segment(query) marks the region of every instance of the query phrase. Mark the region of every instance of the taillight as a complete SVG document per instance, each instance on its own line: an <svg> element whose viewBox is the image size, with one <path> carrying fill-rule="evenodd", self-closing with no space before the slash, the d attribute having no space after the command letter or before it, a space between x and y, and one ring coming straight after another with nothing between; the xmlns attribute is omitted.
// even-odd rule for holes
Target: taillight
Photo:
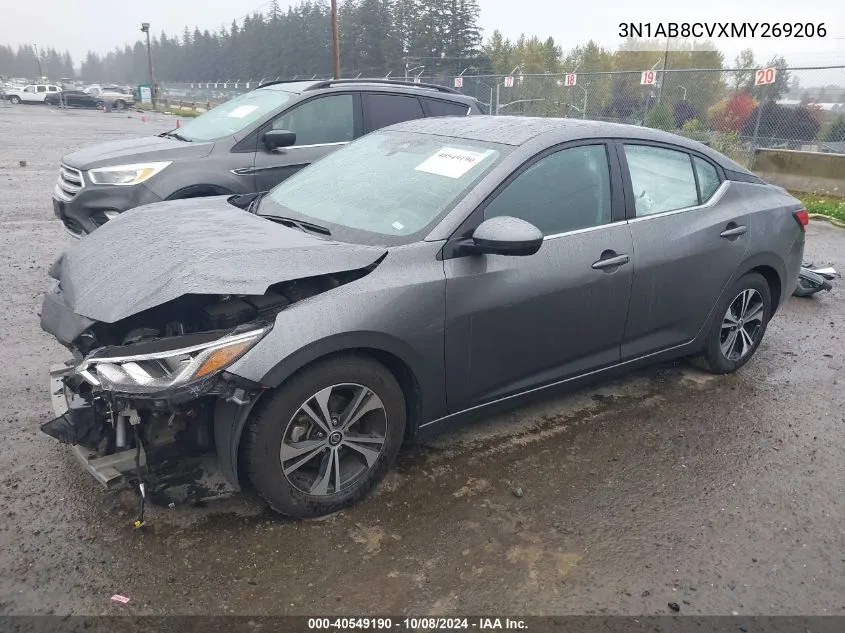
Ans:
<svg viewBox="0 0 845 633"><path fill-rule="evenodd" d="M794 212L793 215L794 217L799 224L802 230L808 225L809 221L809 216L807 210L803 209Z"/></svg>

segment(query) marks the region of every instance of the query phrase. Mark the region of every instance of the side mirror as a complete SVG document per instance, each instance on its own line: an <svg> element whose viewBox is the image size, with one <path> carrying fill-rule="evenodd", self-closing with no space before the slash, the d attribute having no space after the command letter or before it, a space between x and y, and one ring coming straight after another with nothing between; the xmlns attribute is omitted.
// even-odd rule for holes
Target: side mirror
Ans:
<svg viewBox="0 0 845 633"><path fill-rule="evenodd" d="M285 147L288 147L294 145L296 140L296 133L286 130L280 130L272 129L265 132L262 139L264 146L269 150Z"/></svg>
<svg viewBox="0 0 845 633"><path fill-rule="evenodd" d="M484 221L476 228L465 247L466 252L473 254L496 254L508 256L529 256L537 253L543 243L543 234L536 226L518 218L507 216L498 216Z"/></svg>

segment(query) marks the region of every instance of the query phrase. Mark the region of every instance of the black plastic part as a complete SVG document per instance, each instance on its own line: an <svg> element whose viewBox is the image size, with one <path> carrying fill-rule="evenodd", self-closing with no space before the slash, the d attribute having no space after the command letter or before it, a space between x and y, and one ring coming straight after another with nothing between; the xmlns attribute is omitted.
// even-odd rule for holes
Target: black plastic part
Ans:
<svg viewBox="0 0 845 633"><path fill-rule="evenodd" d="M238 489L240 488L238 473L238 456L240 439L247 419L256 401L258 396L253 394L245 404L239 404L230 400L218 399L214 413L214 439L220 472L230 483Z"/></svg>
<svg viewBox="0 0 845 633"><path fill-rule="evenodd" d="M94 446L101 438L101 430L97 420L95 407L79 395L73 395L68 405L68 411L61 416L45 423L40 428L44 433L64 443L72 445L82 444L86 446Z"/></svg>
<svg viewBox="0 0 845 633"><path fill-rule="evenodd" d="M233 327L255 318L256 312L254 308L242 300L236 299L226 301L210 305L203 309L203 320L206 326L216 329Z"/></svg>
<svg viewBox="0 0 845 633"><path fill-rule="evenodd" d="M269 292L263 295L246 296L241 299L256 310L260 316L262 316L285 307L290 304L290 300L284 296L277 293Z"/></svg>

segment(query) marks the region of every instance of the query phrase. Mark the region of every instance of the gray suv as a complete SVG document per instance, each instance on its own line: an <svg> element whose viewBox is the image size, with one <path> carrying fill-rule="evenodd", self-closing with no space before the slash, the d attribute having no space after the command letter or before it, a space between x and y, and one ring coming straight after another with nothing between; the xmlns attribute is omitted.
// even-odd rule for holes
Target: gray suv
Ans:
<svg viewBox="0 0 845 633"><path fill-rule="evenodd" d="M269 83L225 103L178 128L160 135L100 144L65 156L53 194L54 212L71 234L78 237L91 232L122 212L138 206L168 200L266 191L307 165L364 134L403 121L428 117L483 114L480 102L444 86L397 81L368 79L364 80L286 81Z"/></svg>

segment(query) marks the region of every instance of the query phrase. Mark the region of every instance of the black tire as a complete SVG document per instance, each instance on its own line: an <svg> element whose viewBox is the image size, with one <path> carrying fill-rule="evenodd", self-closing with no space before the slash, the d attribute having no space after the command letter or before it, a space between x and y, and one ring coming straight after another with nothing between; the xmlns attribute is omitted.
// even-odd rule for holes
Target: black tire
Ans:
<svg viewBox="0 0 845 633"><path fill-rule="evenodd" d="M121 99L119 99L115 101L114 106L116 110L121 111L125 110L126 106L126 102Z"/></svg>
<svg viewBox="0 0 845 633"><path fill-rule="evenodd" d="M704 369L716 374L732 373L744 365L753 356L764 336L771 314L771 293L768 283L762 275L751 272L736 281L725 295L717 308L712 325L706 339L703 353L697 360ZM762 303L762 313L759 325L753 328L753 341L738 358L730 357L723 351L723 344L728 345L730 331L722 328L728 314L729 307L733 310L740 305L736 303L746 291L750 293L753 302L758 296ZM748 329L734 327L735 330L744 329L749 336ZM731 350L740 351L737 347Z"/></svg>
<svg viewBox="0 0 845 633"><path fill-rule="evenodd" d="M20 97L16 95L13 95L8 98L11 103L16 105L21 103L21 101Z"/></svg>
<svg viewBox="0 0 845 633"><path fill-rule="evenodd" d="M393 375L381 364L370 358L356 355L344 355L317 362L296 374L278 388L261 399L247 421L242 446L246 473L259 494L276 511L287 516L305 518L326 515L350 506L368 495L390 469L401 447L406 423L405 399L401 388ZM304 403L310 402L317 393L334 385L342 385L353 383L367 388L381 400L385 427L380 452L368 469L351 478L350 486L344 490L345 482L341 483L339 492L318 495L303 491L301 482L293 483L283 471L280 455L283 440L301 428L301 418L295 417ZM292 474L293 478L311 466L332 464L333 453L326 447L303 467ZM353 467L361 458L357 452L341 445L336 448L339 456L344 449L344 458L338 458L337 474L341 472L341 459L353 459ZM363 421L370 415L382 416L378 412L362 416ZM330 410L333 420L340 416ZM311 430L318 430L314 424Z"/></svg>

